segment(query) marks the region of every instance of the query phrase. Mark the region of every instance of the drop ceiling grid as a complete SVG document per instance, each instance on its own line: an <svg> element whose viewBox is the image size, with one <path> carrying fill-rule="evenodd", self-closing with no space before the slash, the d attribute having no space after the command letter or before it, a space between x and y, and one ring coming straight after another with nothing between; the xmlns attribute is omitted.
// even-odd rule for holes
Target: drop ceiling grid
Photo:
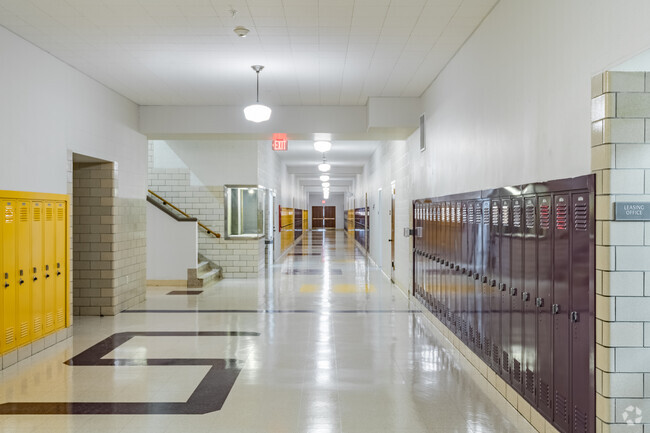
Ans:
<svg viewBox="0 0 650 433"><path fill-rule="evenodd" d="M267 66L261 76L261 96L267 104L300 105L364 105L370 96L420 96L498 0L132 0L0 0L0 24L137 103L144 105L243 105L251 99L254 76L248 67L257 63ZM231 30L237 25L248 26L252 31L246 39L238 38ZM233 18L231 7L238 11Z"/></svg>

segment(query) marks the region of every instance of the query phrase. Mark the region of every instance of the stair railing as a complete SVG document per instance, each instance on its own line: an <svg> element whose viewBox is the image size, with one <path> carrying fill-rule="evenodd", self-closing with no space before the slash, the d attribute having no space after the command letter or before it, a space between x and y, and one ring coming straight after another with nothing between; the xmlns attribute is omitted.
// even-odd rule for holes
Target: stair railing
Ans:
<svg viewBox="0 0 650 433"><path fill-rule="evenodd" d="M163 205L169 206L186 217L189 218L194 218L188 214L174 205L170 202L165 199L151 190L148 190L148 193L152 195L161 201ZM209 228L199 221L197 219L197 224L204 229L207 233L212 235L216 237L216 238L220 238L221 236L220 234L215 232Z"/></svg>

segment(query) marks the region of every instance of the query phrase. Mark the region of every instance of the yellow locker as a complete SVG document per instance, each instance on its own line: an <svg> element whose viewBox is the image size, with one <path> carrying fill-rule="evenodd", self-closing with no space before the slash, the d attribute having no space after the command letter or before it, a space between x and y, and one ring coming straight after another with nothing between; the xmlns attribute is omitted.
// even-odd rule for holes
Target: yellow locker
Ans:
<svg viewBox="0 0 650 433"><path fill-rule="evenodd" d="M46 334L54 331L55 301L55 278L56 274L55 263L55 209L54 202L44 202L43 206L45 214L43 224L43 264L44 268L42 273L44 277L43 300L43 333Z"/></svg>
<svg viewBox="0 0 650 433"><path fill-rule="evenodd" d="M55 243L55 261L53 270L55 277L55 328L60 329L66 327L66 310L67 298L66 294L67 266L67 241L66 237L67 231L67 208L65 202L56 202Z"/></svg>
<svg viewBox="0 0 650 433"><path fill-rule="evenodd" d="M31 258L30 250L31 246L30 234L31 224L30 214L31 212L31 204L29 200L20 199L17 203L17 224L16 228L17 238L17 248L16 252L17 264L16 268L17 272L16 276L17 286L17 346L21 346L31 341L31 333L32 305L31 299L32 295L32 284L30 268Z"/></svg>
<svg viewBox="0 0 650 433"><path fill-rule="evenodd" d="M43 335L43 290L44 286L43 245L43 222L44 216L43 203L39 201L32 201L31 236L31 262L30 277L32 281L32 334L33 338L37 338Z"/></svg>
<svg viewBox="0 0 650 433"><path fill-rule="evenodd" d="M16 204L14 200L8 199L2 199L3 212L2 219L2 290L2 311L2 323L0 339L0 352L4 353L15 348L16 342L16 286L15 282L16 264Z"/></svg>

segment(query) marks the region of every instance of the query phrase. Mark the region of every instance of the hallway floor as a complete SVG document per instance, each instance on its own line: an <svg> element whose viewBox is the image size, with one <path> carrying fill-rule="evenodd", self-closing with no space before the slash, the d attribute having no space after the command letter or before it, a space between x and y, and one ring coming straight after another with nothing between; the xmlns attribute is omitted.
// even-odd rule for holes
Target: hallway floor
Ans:
<svg viewBox="0 0 650 433"><path fill-rule="evenodd" d="M486 382L418 310L417 306L389 281L343 232L310 232L270 269L266 277L255 280L223 280L195 294L168 294L182 289L171 287L149 287L146 302L115 317L74 317L74 337L0 372L0 432L14 432L212 432L299 433L470 432L533 432L529 424Z"/></svg>

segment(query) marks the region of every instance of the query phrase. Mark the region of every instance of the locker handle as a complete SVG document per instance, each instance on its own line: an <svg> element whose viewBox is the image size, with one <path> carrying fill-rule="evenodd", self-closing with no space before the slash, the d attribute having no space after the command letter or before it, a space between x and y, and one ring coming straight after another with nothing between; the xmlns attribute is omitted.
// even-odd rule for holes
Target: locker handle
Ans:
<svg viewBox="0 0 650 433"><path fill-rule="evenodd" d="M513 287L511 288L510 289L510 293L512 296L516 296L517 294L517 288Z"/></svg>
<svg viewBox="0 0 650 433"><path fill-rule="evenodd" d="M462 274L464 275L466 273L467 269L463 267L461 271ZM470 274L472 273L470 272L469 272Z"/></svg>
<svg viewBox="0 0 650 433"><path fill-rule="evenodd" d="M19 283L21 286L24 282L24 280L22 279L21 280L20 278Z"/></svg>
<svg viewBox="0 0 650 433"><path fill-rule="evenodd" d="M542 307L544 303L544 302L543 298L536 298L536 306L538 307Z"/></svg>
<svg viewBox="0 0 650 433"><path fill-rule="evenodd" d="M50 274L47 274L45 275L46 279L50 277Z"/></svg>
<svg viewBox="0 0 650 433"><path fill-rule="evenodd" d="M487 276L483 276L482 279L482 283L484 283L484 284L488 282Z"/></svg>
<svg viewBox="0 0 650 433"><path fill-rule="evenodd" d="M61 272L59 271L57 271L57 276L60 276L61 274Z"/></svg>
<svg viewBox="0 0 650 433"><path fill-rule="evenodd" d="M474 280L479 280L480 276L478 273L475 273L474 276Z"/></svg>
<svg viewBox="0 0 650 433"><path fill-rule="evenodd" d="M459 271L460 269L459 265L456 265L455 267L455 271Z"/></svg>
<svg viewBox="0 0 650 433"><path fill-rule="evenodd" d="M560 310L560 308L559 304L553 304L552 307L551 312L552 310L552 314L558 314Z"/></svg>
<svg viewBox="0 0 650 433"><path fill-rule="evenodd" d="M579 322L579 313L575 311L571 312L571 321L575 323L575 322Z"/></svg>
<svg viewBox="0 0 650 433"><path fill-rule="evenodd" d="M10 286L9 283L5 282L4 288L5 287L6 288Z"/></svg>
<svg viewBox="0 0 650 433"><path fill-rule="evenodd" d="M38 279L35 275L33 278L33 281L37 281Z"/></svg>
<svg viewBox="0 0 650 433"><path fill-rule="evenodd" d="M507 285L504 283L500 283L499 285L500 291L506 291Z"/></svg>
<svg viewBox="0 0 650 433"><path fill-rule="evenodd" d="M492 287L496 287L496 279L495 281L494 279L490 281L490 286Z"/></svg>
<svg viewBox="0 0 650 433"><path fill-rule="evenodd" d="M529 293L527 292L522 292L522 298L524 301L528 301L530 298Z"/></svg>

